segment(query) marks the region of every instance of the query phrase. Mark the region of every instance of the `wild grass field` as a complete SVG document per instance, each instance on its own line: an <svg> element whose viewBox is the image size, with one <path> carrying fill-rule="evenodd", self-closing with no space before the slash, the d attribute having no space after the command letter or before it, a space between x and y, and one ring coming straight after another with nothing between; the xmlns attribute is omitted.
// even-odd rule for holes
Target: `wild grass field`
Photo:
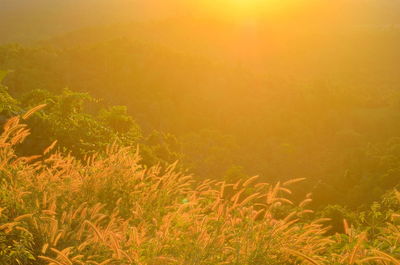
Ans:
<svg viewBox="0 0 400 265"><path fill-rule="evenodd" d="M157 265L166 264L197 265L238 264L242 265L283 264L400 264L400 210L400 194L396 191L390 192L381 203L392 206L386 211L375 211L372 220L369 215L362 218L374 221L370 227L356 226L343 219L344 233L331 233L326 218L317 218L307 206L312 199L312 194L308 194L301 202L294 202L288 199L291 193L290 188L303 179L297 179L275 183L260 182L257 176L233 183L211 180L195 181L192 176L176 171L176 163L164 168L159 166L146 167L141 164L140 152L111 145L104 152L88 156L82 160L78 160L66 152L57 151L56 141L39 155L28 157L16 156L15 148L31 134L24 121L45 106L39 106L24 114L12 118L5 124L0 139L0 264L50 264L54 265L91 264L142 264Z"/></svg>

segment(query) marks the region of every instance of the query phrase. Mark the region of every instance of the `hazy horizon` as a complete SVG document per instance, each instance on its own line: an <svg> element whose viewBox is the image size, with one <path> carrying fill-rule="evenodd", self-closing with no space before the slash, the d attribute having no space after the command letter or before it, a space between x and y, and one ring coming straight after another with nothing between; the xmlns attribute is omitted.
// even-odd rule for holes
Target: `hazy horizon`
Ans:
<svg viewBox="0 0 400 265"><path fill-rule="evenodd" d="M247 8L237 0L202 1L194 2L179 0L152 0L117 0L113 1L101 0L60 0L56 1L46 0L0 0L0 19L0 42L31 42L84 28L117 24L125 24L135 22L145 22L160 21L168 19L183 19L222 20L229 23L244 25L284 23L303 23L310 26L335 26L343 24L352 27L372 27L399 25L400 21L396 14L400 9L400 1L394 0L383 0L379 1L367 0L346 0L336 1L327 5L327 1L317 0L307 1L303 0L293 1L289 0L281 1L281 5L267 4L276 0L261 1L257 0L252 8Z"/></svg>

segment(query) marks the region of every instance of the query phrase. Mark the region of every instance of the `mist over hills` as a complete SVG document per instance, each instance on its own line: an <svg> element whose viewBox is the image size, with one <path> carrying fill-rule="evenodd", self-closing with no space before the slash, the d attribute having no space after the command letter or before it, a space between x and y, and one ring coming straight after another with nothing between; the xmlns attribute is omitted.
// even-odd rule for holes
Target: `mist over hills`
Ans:
<svg viewBox="0 0 400 265"><path fill-rule="evenodd" d="M355 182L339 192L352 196L351 189L357 185L361 193L369 188L361 180L369 162L369 143L385 146L385 141L400 134L396 121L398 117L398 63L400 59L400 32L398 26L399 1L309 1L300 8L292 8L278 16L279 10L259 10L270 14L259 14L252 17L222 15L216 8L203 9L196 3L188 6L187 1L100 1L88 0L48 1L2 1L3 6L0 10L1 31L0 43L19 42L23 45L4 45L0 50L0 69L13 70L6 78L5 83L15 97L41 88L57 93L66 87L90 94L110 104L128 106L128 112L146 131L157 130L172 133L188 144L182 148L189 159L185 161L197 175L211 177L223 175L239 166L246 168L246 174L257 174L278 179L293 176L310 178L310 187L322 182L325 189L334 189L340 185L345 169L355 168ZM323 187L318 193L322 202L325 195ZM361 158L349 159L357 152L362 153ZM328 192L329 197L339 191Z"/></svg>
<svg viewBox="0 0 400 265"><path fill-rule="evenodd" d="M180 19L187 17L208 20L221 19L221 11L228 8L229 0L220 0L215 3L221 3L213 9L207 7L209 1L192 1L172 0L168 1L164 0L116 0L112 1L102 0L60 0L56 1L46 0L0 0L0 43L15 42L24 42L28 43L88 27L111 25L142 21L162 21L166 19L178 19L175 23L180 23ZM297 25L301 24L327 28L332 26L343 25L347 27L365 27L370 29L382 27L391 27L399 24L399 19L396 15L400 10L399 0L383 0L379 1L367 0L345 0L328 2L319 0L311 1L299 1L298 5L292 4L288 15L277 19L274 14L275 10L264 7L259 10L259 18L255 22L254 17L237 21L237 17L225 16L225 20L248 26L255 23L266 25L276 24Z"/></svg>
<svg viewBox="0 0 400 265"><path fill-rule="evenodd" d="M216 11L205 7L207 3L176 0L166 1L118 0L114 1L98 0L61 0L57 1L43 0L21 0L17 1L1 0L0 17L0 43L16 42L33 44L47 40L54 45L68 46L81 45L123 38L164 46L169 49L198 56L235 63L243 64L254 69L272 72L279 68L283 68L301 75L306 74L300 69L314 69L310 76L321 69L321 64L331 67L340 64L338 71L347 71L341 63L351 57L354 64L359 60L359 65L347 65L348 67L361 69L366 64L365 60L379 60L388 64L397 53L393 54L397 43L388 41L396 38L400 33L400 20L396 15L400 9L399 1L393 0L374 1L370 0L344 0L327 3L321 0L301 1L302 6L293 4L283 16L273 15L279 11L260 7L260 15L251 17L224 17ZM221 9L227 6L228 0L219 0ZM384 53L389 50L389 55Z"/></svg>
<svg viewBox="0 0 400 265"><path fill-rule="evenodd" d="M35 41L82 28L100 25L105 25L155 18L162 18L165 14L165 8L161 6L159 10L150 9L151 1L117 0L112 1L102 0L60 0L56 1L42 0L1 0L0 3L0 43L13 42L20 42L31 43Z"/></svg>
<svg viewBox="0 0 400 265"><path fill-rule="evenodd" d="M0 265L91 264L140 264L144 265L175 264L217 265L228 264L265 265L298 264L362 264L377 265L400 264L400 48L400 0L0 0Z"/></svg>

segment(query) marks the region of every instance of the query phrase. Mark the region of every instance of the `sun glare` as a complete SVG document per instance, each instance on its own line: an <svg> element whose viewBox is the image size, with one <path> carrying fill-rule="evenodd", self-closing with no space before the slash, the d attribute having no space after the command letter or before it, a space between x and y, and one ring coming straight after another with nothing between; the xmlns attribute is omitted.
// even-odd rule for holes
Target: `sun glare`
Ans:
<svg viewBox="0 0 400 265"><path fill-rule="evenodd" d="M292 10L296 9L295 6L301 1L277 0L213 0L215 1L209 0L207 3L207 9L217 16L237 19L262 18L268 16L283 16L287 15Z"/></svg>

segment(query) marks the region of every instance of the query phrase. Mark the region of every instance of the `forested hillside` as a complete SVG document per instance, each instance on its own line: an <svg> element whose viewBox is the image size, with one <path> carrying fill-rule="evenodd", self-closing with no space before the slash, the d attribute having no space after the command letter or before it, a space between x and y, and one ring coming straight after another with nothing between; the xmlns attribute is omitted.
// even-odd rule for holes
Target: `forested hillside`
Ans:
<svg viewBox="0 0 400 265"><path fill-rule="evenodd" d="M200 177L231 178L259 174L266 179L278 180L293 177L307 177L309 188L314 189L320 205L335 203L357 206L362 202L376 200L399 179L394 174L398 167L396 156L392 158L399 140L399 92L395 85L400 82L395 67L398 51L395 44L400 42L400 32L355 32L350 38L374 38L376 47L369 45L362 49L348 45L336 48L334 59L324 54L306 56L309 61L303 60L304 54L293 54L291 58L277 58L266 56L265 62L257 62L273 69L262 74L254 70L253 57L248 60L233 57L240 55L235 51L227 52L216 46L205 45L214 43L213 39L204 38L206 25L197 21L179 29L176 35L168 34L163 36L157 26L172 30L174 25L162 24L152 26L135 37L125 28L108 29L87 30L50 40L33 47L6 45L0 48L0 68L10 70L4 82L14 98L32 98L31 93L41 94L36 101L32 100L27 106L46 103L46 90L56 95L62 94L65 88L89 94L101 102L87 106L89 112L96 112L102 106L106 108L111 104L127 106L127 113L135 119L147 135L155 131L176 135L178 143L171 152L178 153L184 165ZM198 39L203 39L203 44L184 45L188 50L181 49L171 42L181 43L192 27L200 29ZM320 64L319 74L311 65L316 58L329 60L325 68ZM282 67L296 61L308 64L304 70ZM222 23L214 30L217 37L225 33L229 25ZM329 45L315 43L314 53L327 52ZM364 60L345 59L350 52ZM392 39L386 47L380 44L386 42L378 35ZM288 54L277 47L275 54ZM228 31L226 41L235 34ZM133 32L140 28L140 24L135 26ZM221 57L211 56L219 52ZM342 60L350 61L343 66ZM153 36L160 37L157 43Z"/></svg>
<svg viewBox="0 0 400 265"><path fill-rule="evenodd" d="M20 1L0 0L0 126L4 128L0 143L0 264L348 264L400 264L399 235L400 131L400 15L400 2L352 0L328 3L322 0L302 1L275 0L163 1L100 0ZM293 178L297 184L287 189Z"/></svg>

